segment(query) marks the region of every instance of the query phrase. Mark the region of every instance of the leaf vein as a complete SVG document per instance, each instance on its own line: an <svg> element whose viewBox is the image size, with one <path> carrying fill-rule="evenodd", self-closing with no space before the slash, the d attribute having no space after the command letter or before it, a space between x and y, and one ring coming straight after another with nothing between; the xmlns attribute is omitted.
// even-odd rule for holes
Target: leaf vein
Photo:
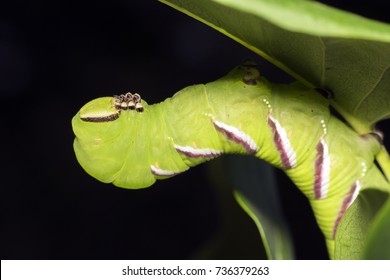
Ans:
<svg viewBox="0 0 390 280"><path fill-rule="evenodd" d="M377 80L367 92L363 95L361 99L356 105L352 112L355 116L356 115L358 110L362 104L370 95L375 89L378 85L382 79L384 75L390 67L390 64L383 68L383 70Z"/></svg>

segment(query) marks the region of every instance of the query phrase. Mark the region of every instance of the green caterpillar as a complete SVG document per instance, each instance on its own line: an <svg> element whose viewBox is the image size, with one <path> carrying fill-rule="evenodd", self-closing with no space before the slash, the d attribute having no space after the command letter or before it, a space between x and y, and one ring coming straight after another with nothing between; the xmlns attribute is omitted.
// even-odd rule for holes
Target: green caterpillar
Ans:
<svg viewBox="0 0 390 280"><path fill-rule="evenodd" d="M214 82L187 87L159 104L149 105L136 94L128 94L119 96L98 98L86 104L71 121L75 135L74 148L79 163L91 175L101 181L125 188L135 189L149 187L158 179L165 179L181 173L196 165L226 153L248 154L262 159L283 170L309 199L319 225L326 238L329 251L333 250L335 233L341 218L346 210L357 196L360 190L367 187L363 179L368 173L377 171L377 167L373 164L375 156L382 147L377 138L371 134L360 136L345 124L330 114L328 100L316 91L305 87L297 82L287 85L272 84L262 77L256 68L249 64L244 64L234 69L224 77Z"/></svg>

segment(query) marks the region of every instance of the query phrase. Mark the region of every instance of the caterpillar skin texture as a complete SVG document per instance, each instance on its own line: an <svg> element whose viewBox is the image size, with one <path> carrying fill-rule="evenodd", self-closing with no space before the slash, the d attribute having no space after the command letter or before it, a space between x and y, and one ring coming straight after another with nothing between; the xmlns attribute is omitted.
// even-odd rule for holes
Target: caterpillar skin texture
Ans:
<svg viewBox="0 0 390 280"><path fill-rule="evenodd" d="M361 190L366 187L364 177L371 172L378 172L373 164L375 154L380 150L380 145L376 139L369 135L362 137L329 113L328 100L313 90L296 83L286 85L272 84L262 77L254 67L242 65L234 69L224 77L214 82L187 87L159 104L149 105L142 100L143 112L132 110L117 110L113 97L98 98L86 104L71 121L75 135L74 148L79 163L89 174L101 181L125 188L135 189L149 187L158 179L165 179L181 173L196 165L226 153L250 154L264 160L283 170L309 199L318 223L326 238L331 255L336 230L342 216Z"/></svg>

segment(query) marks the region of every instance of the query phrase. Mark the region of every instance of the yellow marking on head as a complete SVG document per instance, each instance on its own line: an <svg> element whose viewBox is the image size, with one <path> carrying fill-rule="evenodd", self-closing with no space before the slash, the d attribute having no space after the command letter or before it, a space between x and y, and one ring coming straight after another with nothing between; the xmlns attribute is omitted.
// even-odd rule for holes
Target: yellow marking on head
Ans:
<svg viewBox="0 0 390 280"><path fill-rule="evenodd" d="M361 178L363 178L366 174L367 170L367 166L365 162L361 162L362 168Z"/></svg>
<svg viewBox="0 0 390 280"><path fill-rule="evenodd" d="M272 108L271 105L268 100L264 98L263 101L265 103L269 110L273 109Z"/></svg>
<svg viewBox="0 0 390 280"><path fill-rule="evenodd" d="M204 115L212 119L213 121L215 118L215 116L213 114L209 113L205 113Z"/></svg>
<svg viewBox="0 0 390 280"><path fill-rule="evenodd" d="M321 124L323 131L323 135L326 135L327 133L327 129L326 124L324 120L321 120Z"/></svg>

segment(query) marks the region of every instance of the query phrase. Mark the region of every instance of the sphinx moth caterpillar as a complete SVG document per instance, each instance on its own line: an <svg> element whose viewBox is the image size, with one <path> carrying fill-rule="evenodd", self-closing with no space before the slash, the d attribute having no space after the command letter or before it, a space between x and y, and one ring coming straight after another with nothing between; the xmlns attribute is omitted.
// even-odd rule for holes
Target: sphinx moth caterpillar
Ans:
<svg viewBox="0 0 390 280"><path fill-rule="evenodd" d="M329 250L332 250L336 230L342 216L357 196L360 190L367 187L363 179L368 173L377 168L374 164L375 156L382 147L376 136L371 134L361 136L330 113L328 100L313 89L309 89L297 82L290 84L274 84L265 79L252 64L244 64L235 68L225 76L213 82L195 85L185 88L161 103L149 105L136 94L127 94L118 96L97 98L83 106L73 119L72 124L75 135L74 148L77 159L86 172L102 182L110 183L123 188L135 189L149 187L158 179L165 179L181 173L192 167L226 153L235 153L256 156L283 170L306 196L310 202L319 225L326 238Z"/></svg>

